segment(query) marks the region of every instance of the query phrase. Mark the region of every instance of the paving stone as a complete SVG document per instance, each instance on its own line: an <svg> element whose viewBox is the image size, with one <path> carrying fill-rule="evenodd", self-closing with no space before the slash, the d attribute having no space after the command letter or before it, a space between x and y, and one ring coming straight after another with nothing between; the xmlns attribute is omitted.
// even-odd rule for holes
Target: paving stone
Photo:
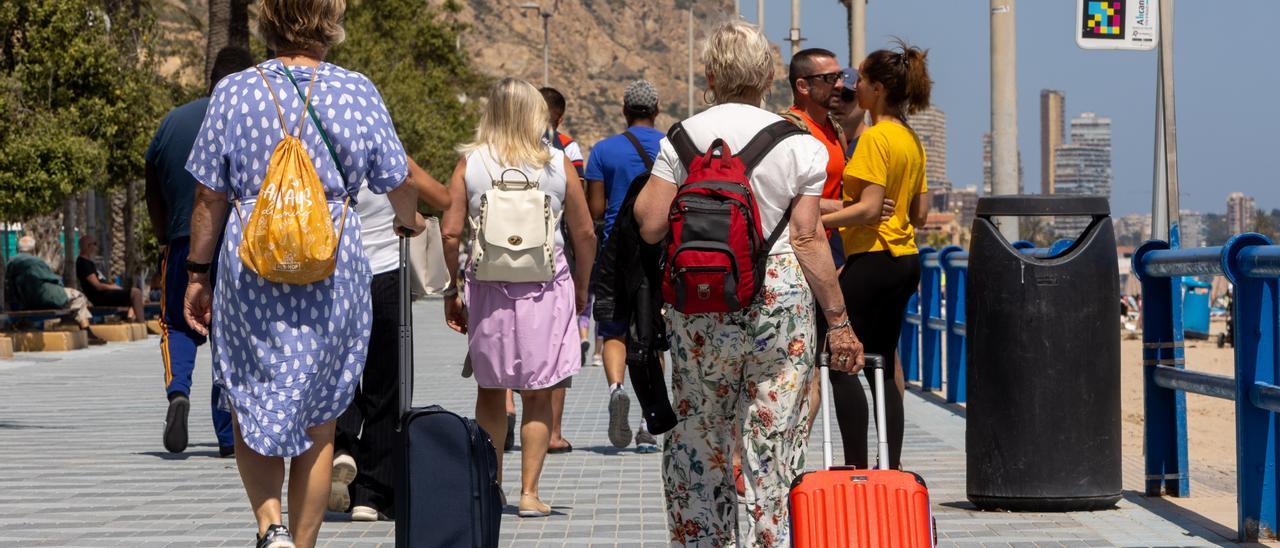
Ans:
<svg viewBox="0 0 1280 548"><path fill-rule="evenodd" d="M245 546L253 537L253 520L233 460L220 460L208 416L209 370L207 349L201 352L192 399L190 449L179 456L163 451L160 437L166 407L157 336L144 341L120 343L63 353L22 354L0 363L0 463L0 548L44 546L77 547ZM568 394L564 420L564 434L576 447L572 454L548 456L540 490L558 514L546 519L518 519L511 508L503 517L501 540L503 546L667 546L659 454L647 455L613 448L607 441L606 385L602 368L586 367ZM965 500L964 419L957 413L913 392L906 399L905 465L928 480L942 546L1061 546L1214 545L1224 541L1191 523L1174 523L1141 507L1142 497L1125 497L1114 511L1061 514L981 513ZM444 327L439 300L415 305L416 405L438 404L467 415L474 410L475 382L459 375L466 339ZM343 516L329 514L318 547L391 547L395 543L392 523L352 523ZM512 452L503 461L509 501L518 498L519 453ZM814 435L807 456L810 469L822 462L819 435ZM1141 478L1140 459L1126 458L1126 477ZM632 401L632 424L639 422L639 406ZM837 443L836 462L844 462Z"/></svg>

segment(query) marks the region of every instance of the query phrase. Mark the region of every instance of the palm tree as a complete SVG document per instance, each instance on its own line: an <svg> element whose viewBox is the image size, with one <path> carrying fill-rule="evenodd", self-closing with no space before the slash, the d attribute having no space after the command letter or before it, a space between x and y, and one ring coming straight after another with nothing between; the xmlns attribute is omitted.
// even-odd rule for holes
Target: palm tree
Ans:
<svg viewBox="0 0 1280 548"><path fill-rule="evenodd" d="M205 68L204 72L206 83L213 84L210 80L212 75L213 65L219 51L226 47L237 47L249 50L248 6L251 0L209 0L208 6L209 10Z"/></svg>

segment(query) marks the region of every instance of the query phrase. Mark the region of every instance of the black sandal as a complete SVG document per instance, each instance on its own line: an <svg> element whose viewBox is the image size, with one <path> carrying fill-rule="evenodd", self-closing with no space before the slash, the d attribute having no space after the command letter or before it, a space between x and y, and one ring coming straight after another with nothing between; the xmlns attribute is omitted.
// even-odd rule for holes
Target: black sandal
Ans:
<svg viewBox="0 0 1280 548"><path fill-rule="evenodd" d="M291 534L286 526L282 525L270 525L265 534L257 538L256 548L295 548Z"/></svg>

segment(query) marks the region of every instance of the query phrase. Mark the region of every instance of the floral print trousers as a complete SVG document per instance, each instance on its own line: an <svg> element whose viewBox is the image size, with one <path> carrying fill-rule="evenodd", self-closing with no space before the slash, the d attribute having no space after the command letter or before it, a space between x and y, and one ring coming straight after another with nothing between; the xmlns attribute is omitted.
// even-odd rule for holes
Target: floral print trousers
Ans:
<svg viewBox="0 0 1280 548"><path fill-rule="evenodd" d="M788 496L791 481L803 471L807 434L807 393L813 371L814 318L813 297L793 253L770 256L762 296L751 308L732 314L684 315L671 310L669 316L673 361L672 392L679 423L667 436L662 464L671 546L722 547L737 546L738 507L731 462L735 446L744 448L741 457L751 547L790 546ZM742 434L741 445L734 437L735 429Z"/></svg>

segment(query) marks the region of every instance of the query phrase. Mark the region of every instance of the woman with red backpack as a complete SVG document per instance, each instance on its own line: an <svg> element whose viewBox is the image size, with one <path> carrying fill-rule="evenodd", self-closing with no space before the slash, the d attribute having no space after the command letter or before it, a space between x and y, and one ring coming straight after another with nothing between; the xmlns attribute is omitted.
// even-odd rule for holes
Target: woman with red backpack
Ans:
<svg viewBox="0 0 1280 548"><path fill-rule="evenodd" d="M679 421L666 440L663 469L669 528L673 545L737 545L737 499L730 466L736 424L744 439L743 463L751 546L789 545L788 487L804 466L807 394L814 368L814 345L829 344L834 368L849 370L862 366L861 345L850 328L831 255L819 222L819 206L827 161L826 147L779 116L758 107L773 81L774 60L767 39L753 26L737 20L720 26L709 38L702 54L713 107L674 126L663 141L649 181L637 199L635 211L645 242L667 242L667 271L664 276L664 300L674 306L669 315L672 362L672 399ZM832 327L826 341L814 340L814 313L823 313Z"/></svg>

